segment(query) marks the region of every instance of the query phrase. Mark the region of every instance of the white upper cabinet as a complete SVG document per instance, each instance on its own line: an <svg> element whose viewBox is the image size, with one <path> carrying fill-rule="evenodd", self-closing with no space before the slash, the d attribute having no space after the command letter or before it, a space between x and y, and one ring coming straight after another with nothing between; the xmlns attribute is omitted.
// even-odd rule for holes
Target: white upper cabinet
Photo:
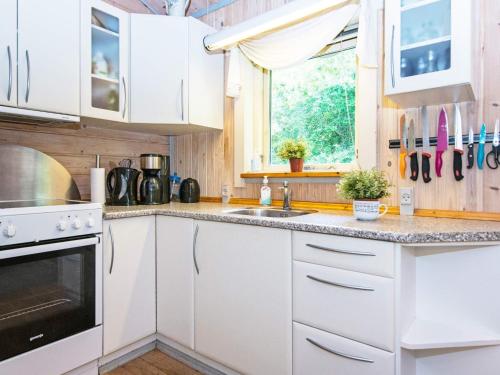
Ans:
<svg viewBox="0 0 500 375"><path fill-rule="evenodd" d="M397 103L404 107L475 100L473 62L475 50L479 40L475 40L474 17L476 13L473 0L385 0L385 94Z"/></svg>
<svg viewBox="0 0 500 375"><path fill-rule="evenodd" d="M187 124L216 129L223 129L223 91L224 69L223 54L208 54L203 45L203 38L216 30L191 17L173 17L142 15L131 15L131 123L148 124L165 124L165 131L169 132L167 125Z"/></svg>
<svg viewBox="0 0 500 375"><path fill-rule="evenodd" d="M13 106L17 106L17 0L3 0L0 5L0 105Z"/></svg>
<svg viewBox="0 0 500 375"><path fill-rule="evenodd" d="M172 17L132 14L131 19L131 88L132 92L131 101L131 123L141 123L186 124L188 117L188 40L187 17Z"/></svg>
<svg viewBox="0 0 500 375"><path fill-rule="evenodd" d="M234 224L197 221L195 225L194 255L195 267L195 351L241 373L252 375L284 375L291 374L292 330L291 281L291 231Z"/></svg>
<svg viewBox="0 0 500 375"><path fill-rule="evenodd" d="M80 109L80 88L79 71L80 35L78 25L80 17L79 1L55 0L40 1L36 0L17 0L17 6L18 50L17 63L18 69L16 83L14 65L12 69L12 80L17 86L17 106L26 109L73 115L79 115ZM16 15L12 13L12 0L0 4L2 23L4 16L4 6L7 10L9 29L6 34L0 34L0 41L7 37L10 48L12 65L16 64L15 59L16 46L12 44L12 38L15 33ZM16 105L14 97L15 91L12 87L11 99L6 105ZM3 86L2 94L5 86L5 77L1 77L0 82ZM2 50L1 57L7 50ZM4 66L5 58L0 65ZM1 29L7 26L2 24ZM6 78L10 83L10 77Z"/></svg>
<svg viewBox="0 0 500 375"><path fill-rule="evenodd" d="M129 122L129 43L129 27L130 17L128 13L107 4L98 0L84 0L82 4L81 35L82 44L81 55L81 81L82 85L81 106L81 112L82 116L121 122Z"/></svg>

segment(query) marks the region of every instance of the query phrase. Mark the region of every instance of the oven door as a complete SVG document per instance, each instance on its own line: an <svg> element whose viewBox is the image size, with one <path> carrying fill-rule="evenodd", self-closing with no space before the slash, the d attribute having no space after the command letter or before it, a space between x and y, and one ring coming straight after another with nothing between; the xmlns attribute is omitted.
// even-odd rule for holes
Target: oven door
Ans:
<svg viewBox="0 0 500 375"><path fill-rule="evenodd" d="M0 249L0 361L89 329L101 324L101 300L102 276L99 270L102 266L102 250L100 236L87 237L40 244L21 245L22 247Z"/></svg>

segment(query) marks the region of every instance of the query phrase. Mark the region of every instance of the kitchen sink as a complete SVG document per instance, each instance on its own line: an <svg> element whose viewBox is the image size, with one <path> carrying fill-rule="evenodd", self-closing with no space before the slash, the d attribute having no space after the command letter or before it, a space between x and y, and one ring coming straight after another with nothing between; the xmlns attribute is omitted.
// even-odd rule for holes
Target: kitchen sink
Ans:
<svg viewBox="0 0 500 375"><path fill-rule="evenodd" d="M288 210L269 208L246 208L238 210L229 212L228 213L232 214L252 216L261 217L282 218L286 218L306 215L309 214L315 213L318 211L310 210Z"/></svg>

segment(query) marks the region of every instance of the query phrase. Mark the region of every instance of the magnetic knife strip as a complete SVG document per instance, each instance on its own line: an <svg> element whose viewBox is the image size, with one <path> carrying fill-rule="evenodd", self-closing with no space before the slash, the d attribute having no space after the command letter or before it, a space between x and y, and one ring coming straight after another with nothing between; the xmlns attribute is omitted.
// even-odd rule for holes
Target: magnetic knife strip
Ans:
<svg viewBox="0 0 500 375"><path fill-rule="evenodd" d="M400 139L393 139L389 141L389 149L400 149ZM492 143L494 133L487 133L485 143ZM430 137L429 140L430 146L437 146L437 137ZM462 136L463 138L463 143L465 147L468 143L468 134L466 134ZM449 136L449 145L455 145L455 136ZM422 147L422 138L416 138L416 147ZM474 143L477 144L479 143L479 134L474 134Z"/></svg>

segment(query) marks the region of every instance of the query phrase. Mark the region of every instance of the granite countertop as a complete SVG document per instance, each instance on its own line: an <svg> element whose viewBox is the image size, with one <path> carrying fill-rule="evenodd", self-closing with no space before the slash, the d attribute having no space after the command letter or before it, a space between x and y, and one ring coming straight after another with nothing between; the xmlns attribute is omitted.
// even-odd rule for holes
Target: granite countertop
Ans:
<svg viewBox="0 0 500 375"><path fill-rule="evenodd" d="M386 215L375 222L362 222L357 220L348 212L344 211L322 210L312 214L290 218L273 218L236 215L228 212L249 206L215 203L199 203L193 204L171 203L166 205L148 206L131 206L127 207L109 206L104 207L104 220L153 215L161 215L181 217L203 220L243 224L336 235L378 240L409 244L426 243L461 242L500 241L500 222L454 219L415 217L408 217L396 215Z"/></svg>

